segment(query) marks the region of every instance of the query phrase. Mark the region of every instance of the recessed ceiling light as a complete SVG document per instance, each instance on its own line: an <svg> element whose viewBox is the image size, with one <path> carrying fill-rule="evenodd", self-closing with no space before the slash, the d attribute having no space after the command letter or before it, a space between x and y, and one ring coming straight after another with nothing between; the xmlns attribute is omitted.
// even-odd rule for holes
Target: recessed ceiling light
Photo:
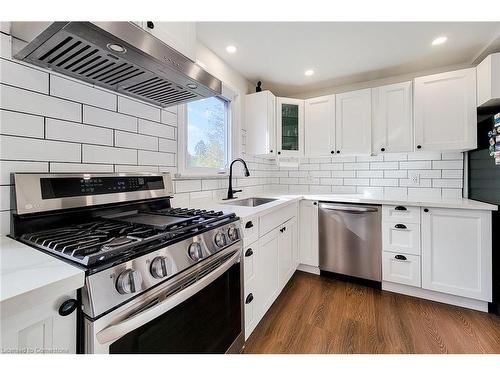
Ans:
<svg viewBox="0 0 500 375"><path fill-rule="evenodd" d="M445 36L441 36L436 38L432 41L432 44L433 46L440 45L446 42L448 38Z"/></svg>
<svg viewBox="0 0 500 375"><path fill-rule="evenodd" d="M306 70L304 74L306 75L304 76L312 76L314 73L314 71L310 69L308 70Z"/></svg>
<svg viewBox="0 0 500 375"><path fill-rule="evenodd" d="M227 52L233 54L231 53L235 53L237 50L236 46L232 45L228 45L227 47L226 45L226 50Z"/></svg>

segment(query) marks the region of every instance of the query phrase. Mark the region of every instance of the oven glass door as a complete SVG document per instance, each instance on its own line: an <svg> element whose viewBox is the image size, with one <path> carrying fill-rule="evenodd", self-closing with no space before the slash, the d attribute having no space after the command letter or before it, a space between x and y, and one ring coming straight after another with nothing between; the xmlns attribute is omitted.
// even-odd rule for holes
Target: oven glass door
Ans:
<svg viewBox="0 0 500 375"><path fill-rule="evenodd" d="M142 326L128 333L111 344L109 348L109 353L121 353L126 354L141 353L145 354L158 353L225 353L234 341L242 331L240 264L236 263L217 279L191 297L167 312Z"/></svg>

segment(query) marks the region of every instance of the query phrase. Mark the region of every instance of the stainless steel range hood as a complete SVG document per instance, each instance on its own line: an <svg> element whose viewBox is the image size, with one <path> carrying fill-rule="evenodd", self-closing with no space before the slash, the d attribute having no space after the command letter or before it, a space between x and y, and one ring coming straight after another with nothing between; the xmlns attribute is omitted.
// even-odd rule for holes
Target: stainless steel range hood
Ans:
<svg viewBox="0 0 500 375"><path fill-rule="evenodd" d="M190 60L141 28L130 22L54 22L18 53L14 57L20 60L99 86L164 107L221 94L222 82Z"/></svg>

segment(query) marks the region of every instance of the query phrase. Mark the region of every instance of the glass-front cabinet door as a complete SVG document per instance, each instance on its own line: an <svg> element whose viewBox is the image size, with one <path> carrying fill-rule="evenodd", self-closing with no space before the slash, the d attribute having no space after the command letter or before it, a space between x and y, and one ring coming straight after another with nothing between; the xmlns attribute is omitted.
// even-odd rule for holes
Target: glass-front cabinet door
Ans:
<svg viewBox="0 0 500 375"><path fill-rule="evenodd" d="M278 155L283 156L299 156L303 155L304 141L304 100L285 98L278 98L277 115L277 127Z"/></svg>

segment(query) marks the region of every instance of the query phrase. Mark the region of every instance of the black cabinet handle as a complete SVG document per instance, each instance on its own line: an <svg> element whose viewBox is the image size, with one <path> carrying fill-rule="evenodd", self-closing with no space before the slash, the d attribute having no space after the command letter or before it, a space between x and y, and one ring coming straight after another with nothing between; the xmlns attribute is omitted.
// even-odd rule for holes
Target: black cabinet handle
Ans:
<svg viewBox="0 0 500 375"><path fill-rule="evenodd" d="M339 154L340 152L340 150L337 150L336 153Z"/></svg>
<svg viewBox="0 0 500 375"><path fill-rule="evenodd" d="M78 305L78 301L75 299L70 299L65 301L64 301L61 305L58 310L59 315L63 316L67 316L77 309Z"/></svg>
<svg viewBox="0 0 500 375"><path fill-rule="evenodd" d="M273 150L270 150L270 153L273 153Z"/></svg>
<svg viewBox="0 0 500 375"><path fill-rule="evenodd" d="M429 213L429 209L425 208L424 211L425 212L427 213L428 211Z"/></svg>
<svg viewBox="0 0 500 375"><path fill-rule="evenodd" d="M405 256L401 255L397 255L396 254L395 259L402 260L407 260L407 258Z"/></svg>
<svg viewBox="0 0 500 375"><path fill-rule="evenodd" d="M397 206L396 205L395 210L406 211L407 209L406 207L402 206Z"/></svg>
<svg viewBox="0 0 500 375"><path fill-rule="evenodd" d="M286 227L284 227L280 229L280 231L282 234L285 230L286 232Z"/></svg>
<svg viewBox="0 0 500 375"><path fill-rule="evenodd" d="M245 225L245 228L248 229L253 227L253 223L252 221L248 221Z"/></svg>
<svg viewBox="0 0 500 375"><path fill-rule="evenodd" d="M282 152L278 151L278 155L281 155L281 153Z"/></svg>
<svg viewBox="0 0 500 375"><path fill-rule="evenodd" d="M402 224L397 224L396 223L395 228L400 229L407 229L406 225Z"/></svg>
<svg viewBox="0 0 500 375"><path fill-rule="evenodd" d="M385 150L384 146L383 148L382 146L381 151L384 152Z"/></svg>
<svg viewBox="0 0 500 375"><path fill-rule="evenodd" d="M249 257L253 255L253 251L250 247L245 253L245 257Z"/></svg>
<svg viewBox="0 0 500 375"><path fill-rule="evenodd" d="M332 154L336 153L332 150L331 153Z"/></svg>
<svg viewBox="0 0 500 375"><path fill-rule="evenodd" d="M317 205L317 202L314 202L313 205Z"/></svg>
<svg viewBox="0 0 500 375"><path fill-rule="evenodd" d="M417 149L421 149L423 147L421 145L417 145Z"/></svg>
<svg viewBox="0 0 500 375"><path fill-rule="evenodd" d="M151 21L147 21L147 27L151 29L154 29L154 23Z"/></svg>
<svg viewBox="0 0 500 375"><path fill-rule="evenodd" d="M254 298L252 293L251 293L246 297L245 302L247 304L248 304L252 302Z"/></svg>

